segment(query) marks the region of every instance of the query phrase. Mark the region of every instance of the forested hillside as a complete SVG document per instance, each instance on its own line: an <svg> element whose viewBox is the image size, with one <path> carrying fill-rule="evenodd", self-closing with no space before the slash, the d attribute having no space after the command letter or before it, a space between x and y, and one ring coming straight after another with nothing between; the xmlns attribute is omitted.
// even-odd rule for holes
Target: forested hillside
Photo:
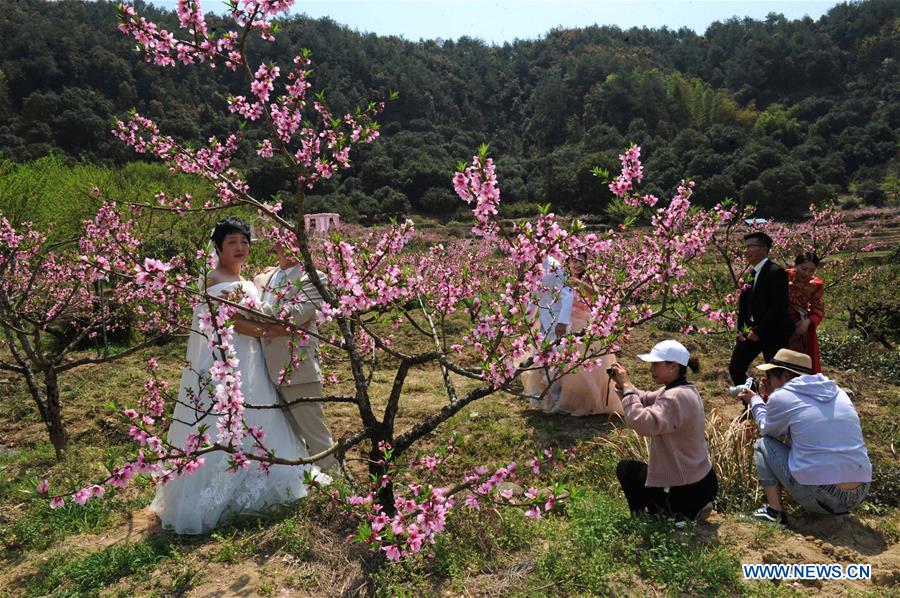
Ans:
<svg viewBox="0 0 900 598"><path fill-rule="evenodd" d="M400 92L381 117L383 140L358 152L348 175L318 189L313 209L333 209L352 217L416 211L450 218L458 207L449 183L457 159L468 159L480 142L490 143L506 202L509 213L524 212L537 202L552 202L556 210L593 213L603 211L611 197L590 167L614 167L616 155L632 141L641 145L650 179L646 191L666 196L685 172L697 182L696 198L708 205L727 196L758 204L763 215L798 217L812 201L823 201L850 190L869 204L898 201L897 131L900 126L900 3L888 0L838 5L820 19L791 21L774 14L762 22L748 19L714 23L704 32L596 27L550 31L543 39L491 46L474 39L417 42L354 32L331 21L294 17L283 23L284 35L274 44L259 44L253 52L282 60L304 47L312 50L314 83L337 109ZM21 0L5 3L0 25L0 157L25 162L52 153L90 162L121 164L137 158L109 134L112 118L133 108L152 117L177 138L195 140L231 130L224 101L239 75L221 69L212 80L195 68L162 69L144 63L127 38L116 31L115 5L107 2ZM257 195L277 194L287 177L275 161L242 164ZM139 5L148 18L175 26L174 14ZM243 142L256 145L251 134Z"/></svg>

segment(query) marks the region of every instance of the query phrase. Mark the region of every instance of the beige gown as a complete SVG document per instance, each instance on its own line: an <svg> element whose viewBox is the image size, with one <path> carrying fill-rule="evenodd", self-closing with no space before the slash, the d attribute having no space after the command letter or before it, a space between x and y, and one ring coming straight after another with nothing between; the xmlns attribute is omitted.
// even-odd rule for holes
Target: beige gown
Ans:
<svg viewBox="0 0 900 598"><path fill-rule="evenodd" d="M623 406L606 373L606 368L616 362L615 355L609 354L602 357L603 365L589 370L579 368L565 375L557 382L558 392L551 391L546 393L542 399L535 398L531 399L531 404L547 413L560 413L575 416L584 416L600 414L623 414ZM547 380L545 372L541 370L530 370L521 375L526 394L538 398L547 387ZM576 295L572 310L571 331L578 332L585 327L589 314L588 306ZM584 345L579 342L578 347L579 352L584 352Z"/></svg>

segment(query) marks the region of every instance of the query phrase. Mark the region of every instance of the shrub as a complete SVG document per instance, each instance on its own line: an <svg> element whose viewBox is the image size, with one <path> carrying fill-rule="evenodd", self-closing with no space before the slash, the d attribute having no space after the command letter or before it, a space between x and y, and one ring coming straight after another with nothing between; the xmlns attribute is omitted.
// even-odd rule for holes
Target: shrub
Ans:
<svg viewBox="0 0 900 598"><path fill-rule="evenodd" d="M848 327L853 330L857 330L868 339L878 342L888 350L893 350L900 341L900 295L896 293L900 280L900 268L894 260L896 249L891 253L891 263L875 268L865 280L854 285L853 301L848 304L849 319Z"/></svg>
<svg viewBox="0 0 900 598"><path fill-rule="evenodd" d="M643 212L641 208L628 205L619 198L614 198L606 207L605 212L609 220L609 223L613 225L625 223L627 220L639 218Z"/></svg>
<svg viewBox="0 0 900 598"><path fill-rule="evenodd" d="M537 204L525 201L521 202L507 204L501 203L499 211L500 215L504 218L526 218L533 217L539 214L539 210Z"/></svg>
<svg viewBox="0 0 900 598"><path fill-rule="evenodd" d="M881 375L888 381L895 383L900 382L900 351L895 349L891 351L878 351L858 333L852 333L843 337L821 332L819 338L820 351L823 361L836 370L860 370Z"/></svg>
<svg viewBox="0 0 900 598"><path fill-rule="evenodd" d="M445 187L431 187L426 190L420 198L418 203L420 208L427 213L438 214L448 214L453 212L457 209L459 202L450 189Z"/></svg>
<svg viewBox="0 0 900 598"><path fill-rule="evenodd" d="M91 218L96 212L99 202L89 191L95 186L103 189L105 194L122 205L129 202L146 203L148 197L162 191L171 196L182 196L189 192L192 205L201 205L212 197L210 184L198 178L183 174L173 174L162 164L132 163L113 168L81 163L72 165L54 154L32 162L22 163L0 160L0 211L15 225L27 220L32 222L36 230L45 231L52 226L54 240L76 237L82 221ZM179 237L189 237L196 226L196 215L187 215L174 221L173 231Z"/></svg>

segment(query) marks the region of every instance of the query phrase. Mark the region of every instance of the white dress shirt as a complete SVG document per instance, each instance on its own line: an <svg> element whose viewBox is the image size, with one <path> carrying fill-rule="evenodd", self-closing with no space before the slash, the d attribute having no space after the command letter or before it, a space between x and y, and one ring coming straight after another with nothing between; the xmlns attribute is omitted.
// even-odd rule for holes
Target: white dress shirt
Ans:
<svg viewBox="0 0 900 598"><path fill-rule="evenodd" d="M263 295L262 299L263 303L272 304L276 302L276 292L282 289L287 278L297 268L297 264L287 269L276 268L278 270L272 275Z"/></svg>
<svg viewBox="0 0 900 598"><path fill-rule="evenodd" d="M768 260L768 257L765 257L757 264L753 267L754 273L755 271L754 277L753 284L752 288L754 289L760 273L763 267Z"/></svg>
<svg viewBox="0 0 900 598"><path fill-rule="evenodd" d="M541 329L548 340L555 340L556 336L555 329L557 324L570 325L574 294L573 289L566 284L565 270L559 261L549 256L543 262L544 274L542 281L542 289L539 295L536 306L539 311Z"/></svg>

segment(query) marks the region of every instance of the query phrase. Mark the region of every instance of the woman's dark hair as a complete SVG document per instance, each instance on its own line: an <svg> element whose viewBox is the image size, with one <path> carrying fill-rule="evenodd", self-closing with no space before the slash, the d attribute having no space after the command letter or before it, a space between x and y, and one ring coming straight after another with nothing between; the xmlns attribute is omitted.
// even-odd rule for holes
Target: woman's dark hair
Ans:
<svg viewBox="0 0 900 598"><path fill-rule="evenodd" d="M796 256L794 261L794 265L798 266L802 264L807 262L811 262L818 267L820 263L820 258L814 252L809 251L800 253Z"/></svg>
<svg viewBox="0 0 900 598"><path fill-rule="evenodd" d="M251 230L249 225L241 219L234 216L228 216L216 224L212 234L211 239L218 250L222 250L222 244L227 236L231 234L243 234L247 239L249 244L251 241Z"/></svg>
<svg viewBox="0 0 900 598"><path fill-rule="evenodd" d="M687 366L678 364L679 368L679 378L686 378L688 367L694 373L699 372L700 368L700 364L698 358L692 356L689 359Z"/></svg>
<svg viewBox="0 0 900 598"><path fill-rule="evenodd" d="M587 263L586 254L585 250L582 247L574 250L567 256L565 267L568 275L570 275L577 279L581 280L583 278ZM570 261L578 261L585 267L580 275L577 275L570 269L569 264Z"/></svg>
<svg viewBox="0 0 900 598"><path fill-rule="evenodd" d="M773 240L769 235L765 233L760 231L756 231L744 235L743 240L745 241L755 239L760 241L767 246L767 248L771 250L773 244Z"/></svg>

